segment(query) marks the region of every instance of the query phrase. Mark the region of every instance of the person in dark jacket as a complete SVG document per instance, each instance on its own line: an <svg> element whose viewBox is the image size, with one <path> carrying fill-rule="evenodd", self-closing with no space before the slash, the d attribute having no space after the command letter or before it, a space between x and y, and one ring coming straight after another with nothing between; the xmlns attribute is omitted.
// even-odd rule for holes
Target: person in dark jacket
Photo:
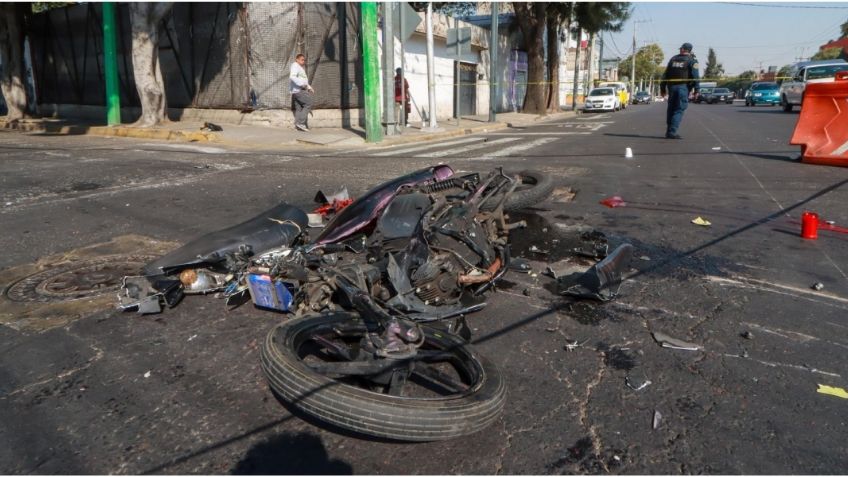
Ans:
<svg viewBox="0 0 848 477"><path fill-rule="evenodd" d="M679 50L679 54L672 57L668 63L660 84L661 95L665 98L668 94L667 117L667 127L665 137L669 139L683 139L677 132L688 104L689 94L693 91L697 94L700 78L698 61L692 53L692 44L684 43Z"/></svg>

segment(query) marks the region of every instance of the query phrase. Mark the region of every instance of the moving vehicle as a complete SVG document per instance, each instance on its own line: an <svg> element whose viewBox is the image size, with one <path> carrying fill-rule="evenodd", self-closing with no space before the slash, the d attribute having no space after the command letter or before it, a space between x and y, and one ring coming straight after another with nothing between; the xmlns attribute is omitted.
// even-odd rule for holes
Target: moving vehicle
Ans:
<svg viewBox="0 0 848 477"><path fill-rule="evenodd" d="M288 313L267 335L260 349L260 364L271 388L280 398L307 415L349 431L393 440L428 441L453 438L474 433L495 422L506 401L506 385L497 366L469 346L470 332L465 316L486 306L483 296L511 269L522 263L510 256L509 231L526 226L524 221L510 223L506 212L531 206L549 197L554 185L547 175L531 171L505 173L500 167L486 174L457 175L448 165L437 165L384 182L339 211L314 238L310 238L307 213L283 203L243 223L196 239L145 266L143 277L125 277L119 298L121 308L146 313L161 312L161 305L175 307L184 293L219 293L230 304L252 300L256 307ZM622 271L628 270L633 246L624 243L609 255L593 235L587 238L594 256L607 256L572 283L560 293L606 300L616 295Z"/></svg>
<svg viewBox="0 0 848 477"><path fill-rule="evenodd" d="M800 62L793 65L789 72L790 78L782 82L780 86L780 103L785 112L791 112L794 106L801 106L802 104L805 87L808 82L833 82L837 72L844 71L848 71L848 62L840 59L833 60L821 60Z"/></svg>
<svg viewBox="0 0 848 477"><path fill-rule="evenodd" d="M630 94L627 88L626 83L622 82L601 82L597 87L611 87L615 88L622 109L626 109L627 106L630 102Z"/></svg>
<svg viewBox="0 0 848 477"><path fill-rule="evenodd" d="M584 105L584 112L603 111L617 111L621 109L622 105L618 92L612 87L599 87L591 90L586 99Z"/></svg>
<svg viewBox="0 0 848 477"><path fill-rule="evenodd" d="M775 105L780 104L780 98L779 85L774 82L754 82L745 94L745 106L755 106L760 104Z"/></svg>
<svg viewBox="0 0 848 477"><path fill-rule="evenodd" d="M652 102L652 98L650 94L646 91L638 91L634 96L633 100L633 104L648 104Z"/></svg>
<svg viewBox="0 0 848 477"><path fill-rule="evenodd" d="M722 102L728 104L732 104L735 95L727 88L714 88L707 93L699 95L699 101L705 102L708 104L714 104Z"/></svg>
<svg viewBox="0 0 848 477"><path fill-rule="evenodd" d="M706 95L708 95L712 93L712 91L716 88L710 87L702 87L698 89L698 93L693 102L698 103L704 102L705 100Z"/></svg>

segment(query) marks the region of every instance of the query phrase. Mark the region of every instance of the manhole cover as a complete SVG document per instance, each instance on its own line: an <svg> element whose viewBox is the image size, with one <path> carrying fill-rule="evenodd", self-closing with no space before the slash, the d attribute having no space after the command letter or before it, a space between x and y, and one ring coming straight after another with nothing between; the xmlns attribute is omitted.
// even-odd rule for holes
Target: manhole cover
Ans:
<svg viewBox="0 0 848 477"><path fill-rule="evenodd" d="M131 254L133 255L111 255L68 263L30 275L16 282L7 289L5 294L10 300L20 302L56 302L74 300L96 296L117 290L120 286L123 277L129 275L138 275L143 266L158 257L157 255Z"/></svg>

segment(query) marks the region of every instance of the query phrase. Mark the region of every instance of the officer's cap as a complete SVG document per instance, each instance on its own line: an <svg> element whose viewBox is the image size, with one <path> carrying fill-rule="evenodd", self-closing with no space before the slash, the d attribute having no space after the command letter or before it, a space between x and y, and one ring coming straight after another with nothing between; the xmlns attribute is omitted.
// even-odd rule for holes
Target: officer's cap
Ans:
<svg viewBox="0 0 848 477"><path fill-rule="evenodd" d="M680 49L689 52L691 52L693 48L692 44L687 42L681 45Z"/></svg>

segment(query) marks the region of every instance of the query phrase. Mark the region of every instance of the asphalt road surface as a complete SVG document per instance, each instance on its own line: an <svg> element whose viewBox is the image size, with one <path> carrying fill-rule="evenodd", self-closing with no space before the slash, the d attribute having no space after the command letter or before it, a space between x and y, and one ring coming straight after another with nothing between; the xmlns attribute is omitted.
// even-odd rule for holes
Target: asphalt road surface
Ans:
<svg viewBox="0 0 848 477"><path fill-rule="evenodd" d="M818 384L848 389L848 260L848 235L821 230L817 241L799 238L801 211L812 210L838 225L848 226L848 170L798 163L799 148L787 144L798 116L768 107L747 108L740 105L690 105L680 131L684 140L664 140L665 103L658 103L483 135L357 151L317 150L263 154L200 145L0 133L0 278L4 288L0 316L0 474L26 473L503 474L619 473L838 474L848 469L848 400L817 392ZM515 252L532 261L534 274L509 274L484 311L469 317L475 346L499 366L508 384L508 402L502 417L487 430L460 440L419 444L385 442L346 435L291 414L271 393L259 368L258 345L275 323L287 317L246 306L229 310L214 296L194 296L159 315L140 316L113 310L110 290L112 274L207 232L235 224L283 200L308 208L317 189L332 191L345 184L354 196L384 180L441 161L461 171L483 171L498 165L552 174L557 187L554 198L520 214L531 226L514 234ZM560 244L569 233L589 228L605 233L611 245L628 242L635 246L633 268L615 301L601 304L557 296L544 268L565 258ZM697 345L698 351L662 348L651 334L657 332ZM63 292L88 286L93 292L86 299L63 301ZM598 202L610 196L621 196L627 206L608 208ZM89 263L83 272L70 271L68 263ZM707 228L690 222L698 216L712 223Z"/></svg>

